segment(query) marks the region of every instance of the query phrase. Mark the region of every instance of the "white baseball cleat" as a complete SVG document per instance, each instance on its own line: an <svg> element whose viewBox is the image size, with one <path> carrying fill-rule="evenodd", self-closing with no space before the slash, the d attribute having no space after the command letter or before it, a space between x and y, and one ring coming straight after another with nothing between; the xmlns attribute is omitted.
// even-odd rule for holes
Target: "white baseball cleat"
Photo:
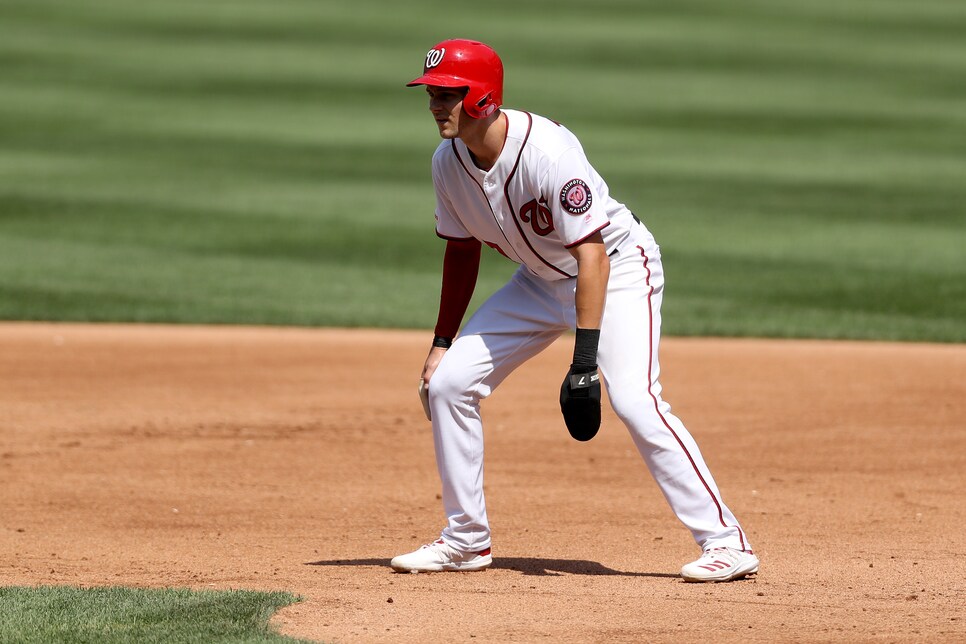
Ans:
<svg viewBox="0 0 966 644"><path fill-rule="evenodd" d="M422 572L461 571L473 571L487 569L492 563L491 548L476 552L463 552L448 545L440 538L435 542L421 546L418 550L407 554L397 556L391 560L390 565L394 571L415 573Z"/></svg>
<svg viewBox="0 0 966 644"><path fill-rule="evenodd" d="M741 578L759 572L759 558L751 552L727 547L720 547L707 550L699 559L682 567L681 575L686 582L725 582Z"/></svg>

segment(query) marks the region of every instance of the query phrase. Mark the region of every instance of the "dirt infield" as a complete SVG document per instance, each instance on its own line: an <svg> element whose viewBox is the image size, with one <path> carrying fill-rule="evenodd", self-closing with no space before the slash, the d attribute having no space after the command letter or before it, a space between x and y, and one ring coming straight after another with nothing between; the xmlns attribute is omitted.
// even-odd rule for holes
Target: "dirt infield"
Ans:
<svg viewBox="0 0 966 644"><path fill-rule="evenodd" d="M338 642L677 641L966 641L966 346L780 341L668 339L661 348L665 396L696 437L729 505L739 516L763 561L758 578L721 585L683 584L676 571L698 553L686 530L673 517L618 420L608 410L600 436L585 445L568 438L555 401L570 352L561 342L520 369L483 405L487 428L487 500L494 531L494 569L480 573L412 575L391 574L388 559L438 535L443 520L429 428L414 392L428 340L426 333L336 330L0 324L0 584L126 585L290 590L305 600L280 612L274 621L285 634Z"/></svg>

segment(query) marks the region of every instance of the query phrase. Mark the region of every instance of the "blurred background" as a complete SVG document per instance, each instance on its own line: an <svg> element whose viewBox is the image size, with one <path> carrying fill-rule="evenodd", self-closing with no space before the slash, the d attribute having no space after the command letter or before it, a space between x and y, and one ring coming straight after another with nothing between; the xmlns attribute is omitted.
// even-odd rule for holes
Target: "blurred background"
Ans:
<svg viewBox="0 0 966 644"><path fill-rule="evenodd" d="M662 247L667 277L666 334L966 341L966 4L960 0L666 0L423 2L304 0L1 0L0 5L0 319L170 322L433 328L436 315L443 242L435 236L430 158L439 140L423 91L403 86L420 72L426 51L445 37L482 39L500 52L506 67L505 104L557 119L574 131L615 195L643 219ZM500 286L516 267L494 252L486 254L476 302Z"/></svg>

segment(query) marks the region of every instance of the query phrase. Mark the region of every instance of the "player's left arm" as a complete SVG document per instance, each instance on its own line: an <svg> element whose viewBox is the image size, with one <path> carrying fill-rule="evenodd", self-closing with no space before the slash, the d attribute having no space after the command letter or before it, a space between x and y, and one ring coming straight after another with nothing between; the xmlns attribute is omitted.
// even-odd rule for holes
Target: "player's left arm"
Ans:
<svg viewBox="0 0 966 644"><path fill-rule="evenodd" d="M610 260L599 231L570 249L578 264L575 300L577 324L573 361L561 387L560 405L568 430L575 439L582 441L590 440L598 432L601 417L600 406L601 393L597 363L597 350L610 270Z"/></svg>
<svg viewBox="0 0 966 644"><path fill-rule="evenodd" d="M610 261L600 232L598 232L569 250L578 263L575 301L576 311L577 329L599 329L603 313L610 270ZM596 362L596 350L593 362Z"/></svg>

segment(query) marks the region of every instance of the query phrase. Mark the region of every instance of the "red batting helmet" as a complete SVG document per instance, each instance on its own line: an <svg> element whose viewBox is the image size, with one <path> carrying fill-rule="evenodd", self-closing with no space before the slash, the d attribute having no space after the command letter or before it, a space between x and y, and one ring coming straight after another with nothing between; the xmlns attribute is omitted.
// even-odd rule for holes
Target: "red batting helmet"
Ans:
<svg viewBox="0 0 966 644"><path fill-rule="evenodd" d="M467 87L468 91L463 102L463 107L469 116L476 119L490 116L502 103L503 79L503 66L499 57L493 49L480 42L462 39L450 39L437 44L426 55L423 75L410 82L407 86L429 85L443 87Z"/></svg>

